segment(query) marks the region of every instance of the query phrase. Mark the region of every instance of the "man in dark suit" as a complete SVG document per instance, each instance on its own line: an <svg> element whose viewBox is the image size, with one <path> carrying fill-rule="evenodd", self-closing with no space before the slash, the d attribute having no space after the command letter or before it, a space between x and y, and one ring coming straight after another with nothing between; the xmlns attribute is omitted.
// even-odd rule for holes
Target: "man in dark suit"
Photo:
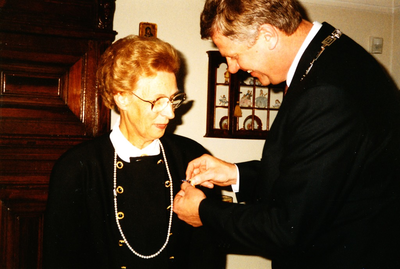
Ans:
<svg viewBox="0 0 400 269"><path fill-rule="evenodd" d="M308 22L301 17L296 0L207 0L201 18L201 32L203 38L211 38L227 61L231 74L243 69L258 78L263 85L276 84L287 81L287 92L266 140L261 160L236 164L228 163L205 154L189 164L186 174L192 184L185 183L175 198L174 210L181 219L194 226L208 226L218 231L234 244L243 246L249 251L272 259L273 268L313 268L317 269L342 268L400 268L400 138L400 107L397 88L378 63L370 54L339 30L326 23ZM206 199L202 192L191 186L199 184L210 187L214 184L224 186L233 185L239 199L247 204L229 204Z"/></svg>

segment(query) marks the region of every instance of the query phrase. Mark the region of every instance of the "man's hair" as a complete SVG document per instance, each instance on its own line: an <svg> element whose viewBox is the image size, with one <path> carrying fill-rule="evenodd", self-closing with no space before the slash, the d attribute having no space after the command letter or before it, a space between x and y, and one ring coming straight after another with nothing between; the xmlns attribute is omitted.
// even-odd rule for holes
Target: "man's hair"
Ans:
<svg viewBox="0 0 400 269"><path fill-rule="evenodd" d="M295 32L302 20L300 11L300 7L297 0L206 0L202 14L200 23L201 29L201 37L204 39L209 39L217 32L233 40L244 42L254 43L258 35L260 26L264 24L269 24L289 35Z"/></svg>
<svg viewBox="0 0 400 269"><path fill-rule="evenodd" d="M118 110L113 97L119 92L130 92L136 89L137 83L141 78L151 77L156 76L157 72L162 71L177 74L180 67L180 59L176 50L168 43L154 37L141 37L132 35L118 40L105 50L101 58L97 72L97 77L98 89L103 99L104 104L109 108Z"/></svg>

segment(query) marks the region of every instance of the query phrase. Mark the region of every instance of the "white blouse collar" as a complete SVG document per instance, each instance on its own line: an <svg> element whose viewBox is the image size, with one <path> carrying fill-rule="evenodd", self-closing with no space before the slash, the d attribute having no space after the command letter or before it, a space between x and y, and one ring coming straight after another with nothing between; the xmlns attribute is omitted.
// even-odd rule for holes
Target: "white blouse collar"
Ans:
<svg viewBox="0 0 400 269"><path fill-rule="evenodd" d="M122 133L119 127L120 123L119 117L114 125L110 134L110 139L114 148L121 159L126 162L130 162L130 157L139 157L145 155L149 155L149 156L161 154L160 153L159 139L154 140L151 144L144 148L140 149L132 145L126 138Z"/></svg>

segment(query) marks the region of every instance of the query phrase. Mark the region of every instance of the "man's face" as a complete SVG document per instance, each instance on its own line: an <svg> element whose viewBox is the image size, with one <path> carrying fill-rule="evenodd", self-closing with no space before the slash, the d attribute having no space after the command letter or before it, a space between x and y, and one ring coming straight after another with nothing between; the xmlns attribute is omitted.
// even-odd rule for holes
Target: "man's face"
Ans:
<svg viewBox="0 0 400 269"><path fill-rule="evenodd" d="M275 60L277 53L273 50L271 50L268 43L261 34L258 37L255 44L251 47L245 42L240 42L234 41L217 32L212 37L213 42L218 48L222 56L226 57L228 65L228 71L233 74L241 70L248 72L253 76L258 78L263 85L276 84L283 82L286 78L286 74L280 74L277 63L280 62Z"/></svg>

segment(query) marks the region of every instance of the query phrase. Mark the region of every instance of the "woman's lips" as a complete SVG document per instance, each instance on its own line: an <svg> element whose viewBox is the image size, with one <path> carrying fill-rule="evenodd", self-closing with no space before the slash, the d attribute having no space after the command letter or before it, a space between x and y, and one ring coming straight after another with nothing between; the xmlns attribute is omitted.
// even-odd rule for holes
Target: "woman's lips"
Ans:
<svg viewBox="0 0 400 269"><path fill-rule="evenodd" d="M168 124L169 123L164 123L166 124L155 124L156 127L160 129L166 129Z"/></svg>

